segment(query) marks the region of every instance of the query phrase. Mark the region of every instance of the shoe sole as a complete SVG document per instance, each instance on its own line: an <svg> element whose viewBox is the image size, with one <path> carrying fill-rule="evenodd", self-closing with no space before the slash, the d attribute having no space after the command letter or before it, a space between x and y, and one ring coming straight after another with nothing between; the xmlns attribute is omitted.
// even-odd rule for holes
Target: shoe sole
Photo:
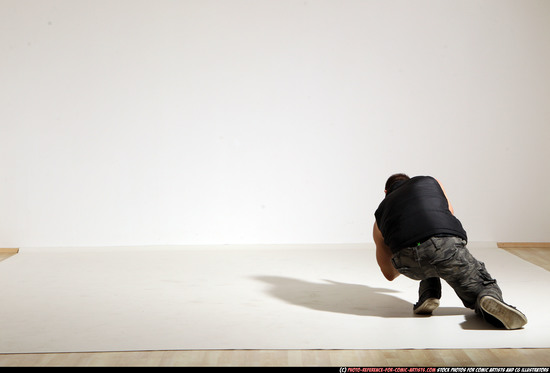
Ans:
<svg viewBox="0 0 550 373"><path fill-rule="evenodd" d="M480 306L482 310L488 313L499 320L503 324L506 329L518 329L523 327L527 323L527 319L524 314L514 308L509 306L502 302L497 299L490 296L483 296L480 301Z"/></svg>
<svg viewBox="0 0 550 373"><path fill-rule="evenodd" d="M440 302L439 299L435 298L427 298L421 305L415 309L414 308L414 313L420 315L427 315L432 313L435 309L439 307Z"/></svg>

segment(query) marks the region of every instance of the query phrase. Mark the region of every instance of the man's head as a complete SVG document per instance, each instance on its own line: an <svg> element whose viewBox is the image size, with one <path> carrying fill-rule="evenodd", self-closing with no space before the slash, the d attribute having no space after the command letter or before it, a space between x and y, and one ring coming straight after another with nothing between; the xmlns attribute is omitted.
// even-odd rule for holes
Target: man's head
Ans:
<svg viewBox="0 0 550 373"><path fill-rule="evenodd" d="M390 176L387 180L385 186L385 192L386 194L390 193L393 189L394 186L397 186L396 182L397 183L409 180L411 178L407 175L402 173L398 173Z"/></svg>

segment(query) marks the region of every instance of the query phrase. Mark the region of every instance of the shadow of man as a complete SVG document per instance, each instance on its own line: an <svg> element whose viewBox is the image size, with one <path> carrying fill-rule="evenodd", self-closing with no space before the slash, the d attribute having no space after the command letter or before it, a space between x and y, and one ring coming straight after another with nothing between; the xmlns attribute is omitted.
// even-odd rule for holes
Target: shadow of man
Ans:
<svg viewBox="0 0 550 373"><path fill-rule="evenodd" d="M327 280L321 283L316 283L292 278L277 276L256 276L252 277L269 285L266 292L270 295L287 303L320 311L366 316L389 318L402 318L431 317L427 315L414 315L411 303L391 294L400 292L394 289L370 287L366 285L350 284ZM460 325L464 329L483 329L487 327L480 318L475 315L473 311L464 307L439 307L434 313L434 317L443 316L465 316L465 321Z"/></svg>
<svg viewBox="0 0 550 373"><path fill-rule="evenodd" d="M291 278L276 276L256 276L255 279L267 283L269 287L266 292L274 297L291 304L316 310L322 311L366 316L385 317L413 317L412 310L412 304L391 294L399 291L383 288L375 288L365 285L349 284L326 280L322 283L315 283Z"/></svg>

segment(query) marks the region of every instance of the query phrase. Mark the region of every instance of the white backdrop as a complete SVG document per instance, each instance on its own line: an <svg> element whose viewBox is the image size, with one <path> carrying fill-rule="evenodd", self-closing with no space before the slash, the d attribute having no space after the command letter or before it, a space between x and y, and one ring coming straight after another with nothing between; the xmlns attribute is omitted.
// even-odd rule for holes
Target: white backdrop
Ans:
<svg viewBox="0 0 550 373"><path fill-rule="evenodd" d="M471 241L550 241L549 153L550 121L550 1L505 1L229 0L78 0L0 0L0 247L102 245L334 243L372 242L373 213L383 196L383 184L390 173L431 174L443 183Z"/></svg>

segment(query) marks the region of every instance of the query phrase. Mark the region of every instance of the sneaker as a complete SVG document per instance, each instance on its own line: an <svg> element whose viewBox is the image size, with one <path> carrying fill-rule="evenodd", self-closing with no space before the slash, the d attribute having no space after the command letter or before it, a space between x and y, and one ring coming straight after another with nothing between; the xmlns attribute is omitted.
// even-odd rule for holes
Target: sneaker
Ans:
<svg viewBox="0 0 550 373"><path fill-rule="evenodd" d="M438 307L440 303L439 299L435 298L428 298L421 302L419 299L419 302L414 305L413 310L414 314L423 315L430 315Z"/></svg>
<svg viewBox="0 0 550 373"><path fill-rule="evenodd" d="M413 306L413 310L414 314L423 315L430 315L440 304L439 300L441 297L441 282L440 278L436 277L431 277L421 281L419 287L419 299L417 303Z"/></svg>
<svg viewBox="0 0 550 373"><path fill-rule="evenodd" d="M490 322L492 318L498 320L498 323L492 323L498 326L500 324L507 329L521 329L527 322L526 316L514 307L507 304L491 296L483 296L480 300L479 304L482 311L483 317L488 316L490 317L485 319Z"/></svg>

